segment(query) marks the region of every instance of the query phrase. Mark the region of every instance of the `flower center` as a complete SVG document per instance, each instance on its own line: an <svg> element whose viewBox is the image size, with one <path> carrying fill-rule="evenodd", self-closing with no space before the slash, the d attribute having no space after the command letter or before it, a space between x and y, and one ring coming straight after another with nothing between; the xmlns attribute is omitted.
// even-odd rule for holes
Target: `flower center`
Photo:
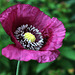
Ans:
<svg viewBox="0 0 75 75"><path fill-rule="evenodd" d="M28 39L28 41L34 42L36 40L35 35L31 34L30 32L26 32L24 35L24 39Z"/></svg>
<svg viewBox="0 0 75 75"><path fill-rule="evenodd" d="M27 25L23 25L19 27L18 27L14 33L14 35L16 38L25 49L30 50L40 50L40 47L41 49L44 44L44 40L41 32L37 29L31 25L25 24Z"/></svg>

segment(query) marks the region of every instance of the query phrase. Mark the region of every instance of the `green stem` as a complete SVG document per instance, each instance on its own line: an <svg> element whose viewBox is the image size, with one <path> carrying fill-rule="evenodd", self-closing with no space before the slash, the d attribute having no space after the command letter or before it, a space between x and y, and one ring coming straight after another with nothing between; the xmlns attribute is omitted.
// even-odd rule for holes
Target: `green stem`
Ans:
<svg viewBox="0 0 75 75"><path fill-rule="evenodd" d="M20 62L19 60L17 64L16 75L18 75L19 71Z"/></svg>

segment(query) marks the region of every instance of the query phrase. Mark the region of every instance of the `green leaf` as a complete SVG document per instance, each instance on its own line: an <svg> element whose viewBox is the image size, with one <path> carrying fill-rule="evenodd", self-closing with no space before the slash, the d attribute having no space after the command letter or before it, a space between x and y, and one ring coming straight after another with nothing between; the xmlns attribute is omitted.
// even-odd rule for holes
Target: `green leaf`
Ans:
<svg viewBox="0 0 75 75"><path fill-rule="evenodd" d="M58 62L60 63L57 63L58 65L65 69L69 69L73 68L73 66L71 62L69 60L65 59L60 59Z"/></svg>
<svg viewBox="0 0 75 75"><path fill-rule="evenodd" d="M61 55L63 55L63 56L72 60L75 60L75 51L70 47L63 47L61 48L60 49Z"/></svg>
<svg viewBox="0 0 75 75"><path fill-rule="evenodd" d="M41 2L45 2L45 0L41 0Z"/></svg>
<svg viewBox="0 0 75 75"><path fill-rule="evenodd" d="M61 13L59 11L55 10L52 12L54 14L61 15Z"/></svg>
<svg viewBox="0 0 75 75"><path fill-rule="evenodd" d="M0 75L6 75L6 74L5 70L4 72L0 73Z"/></svg>
<svg viewBox="0 0 75 75"><path fill-rule="evenodd" d="M67 13L67 9L63 8L61 11L65 13Z"/></svg>
<svg viewBox="0 0 75 75"><path fill-rule="evenodd" d="M35 0L26 0L25 4L29 4L36 3L38 2Z"/></svg>
<svg viewBox="0 0 75 75"><path fill-rule="evenodd" d="M24 0L16 0L19 2L26 1Z"/></svg>
<svg viewBox="0 0 75 75"><path fill-rule="evenodd" d="M57 4L57 6L56 4L57 8L62 8L62 4Z"/></svg>
<svg viewBox="0 0 75 75"><path fill-rule="evenodd" d="M50 63L41 63L43 64L40 63L37 67L36 72L38 73L50 66L52 63L53 62L48 62Z"/></svg>
<svg viewBox="0 0 75 75"><path fill-rule="evenodd" d="M75 0L70 0L66 1L67 4L71 4L75 3Z"/></svg>
<svg viewBox="0 0 75 75"><path fill-rule="evenodd" d="M71 20L75 20L75 13L71 18Z"/></svg>
<svg viewBox="0 0 75 75"><path fill-rule="evenodd" d="M22 75L27 75L28 70L29 66L29 63L28 62L24 62L23 64L22 62L22 68L21 69Z"/></svg>
<svg viewBox="0 0 75 75"><path fill-rule="evenodd" d="M74 32L70 34L67 40L68 41L69 39L69 42L75 42L75 33ZM72 28L71 30L73 30Z"/></svg>
<svg viewBox="0 0 75 75"><path fill-rule="evenodd" d="M57 4L53 3L48 3L49 8L51 9L55 9L57 7L55 5Z"/></svg>
<svg viewBox="0 0 75 75"><path fill-rule="evenodd" d="M5 67L10 68L9 61L7 58L3 57L1 57L0 61Z"/></svg>
<svg viewBox="0 0 75 75"><path fill-rule="evenodd" d="M65 39L66 40L70 35L70 33L68 32L66 32Z"/></svg>
<svg viewBox="0 0 75 75"><path fill-rule="evenodd" d="M43 11L46 15L50 16L51 15L48 11L48 8L46 7L41 7L40 10Z"/></svg>

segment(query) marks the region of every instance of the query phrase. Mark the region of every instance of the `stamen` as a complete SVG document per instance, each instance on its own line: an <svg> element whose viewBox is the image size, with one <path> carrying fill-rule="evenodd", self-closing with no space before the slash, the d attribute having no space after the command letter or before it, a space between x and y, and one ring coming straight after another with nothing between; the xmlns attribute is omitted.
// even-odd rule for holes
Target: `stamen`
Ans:
<svg viewBox="0 0 75 75"><path fill-rule="evenodd" d="M14 35L16 38L25 49L30 50L40 50L40 47L41 49L44 43L43 37L40 31L31 25L29 27L27 23L26 25L22 25L22 26L17 28L17 29L14 33Z"/></svg>

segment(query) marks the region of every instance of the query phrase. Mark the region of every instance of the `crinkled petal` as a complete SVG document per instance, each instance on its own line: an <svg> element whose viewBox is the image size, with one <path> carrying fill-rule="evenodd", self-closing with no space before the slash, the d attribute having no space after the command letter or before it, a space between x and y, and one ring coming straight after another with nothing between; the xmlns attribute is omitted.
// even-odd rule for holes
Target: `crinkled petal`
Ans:
<svg viewBox="0 0 75 75"><path fill-rule="evenodd" d="M13 6L12 6L5 10L0 16L0 21L2 24L2 25L7 33L10 34L11 34L12 30L14 32L16 28L24 24L27 24L32 25L39 29L40 31L47 26L50 22L51 18L45 14L36 7L34 7L28 4L18 4Z"/></svg>
<svg viewBox="0 0 75 75"><path fill-rule="evenodd" d="M12 6L5 10L0 16L0 21L3 27L7 33L7 34L11 36L12 41L15 43L17 47L22 48L22 46L20 44L15 38L13 34L17 27L22 26L20 25L27 24L32 25L37 28L41 31L45 28L46 28L47 25L49 25L51 18L45 14L36 7L34 7L28 4L18 4L13 6Z"/></svg>
<svg viewBox="0 0 75 75"><path fill-rule="evenodd" d="M47 42L46 43L43 48L40 49L43 50L55 50L61 47L62 45L63 40L65 37L65 33L66 31L64 27L63 23L56 18L53 17L51 20L51 24L50 22L49 26L47 26L43 33L45 37L46 35L48 38Z"/></svg>
<svg viewBox="0 0 75 75"><path fill-rule="evenodd" d="M60 53L58 50L52 51L38 51L30 50L20 49L16 47L16 46L12 44L13 45L8 45L8 46L2 49L2 55L3 55L11 60L14 59L14 60L27 61L32 60L36 60L40 63L50 62L56 59Z"/></svg>

